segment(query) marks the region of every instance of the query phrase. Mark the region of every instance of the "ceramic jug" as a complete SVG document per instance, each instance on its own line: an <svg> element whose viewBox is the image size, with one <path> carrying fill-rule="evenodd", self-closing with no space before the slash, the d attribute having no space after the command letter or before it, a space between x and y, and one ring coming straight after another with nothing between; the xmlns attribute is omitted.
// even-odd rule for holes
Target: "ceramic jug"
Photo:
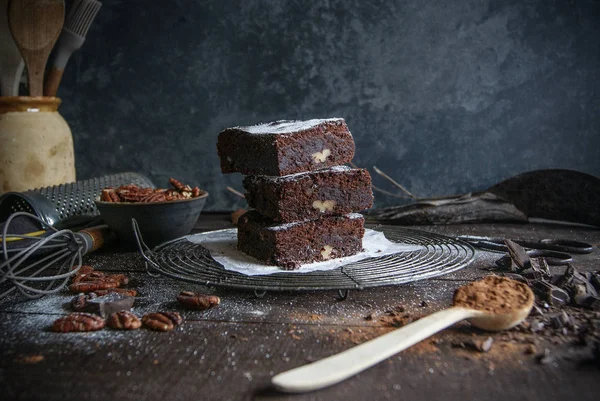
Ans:
<svg viewBox="0 0 600 401"><path fill-rule="evenodd" d="M73 139L71 131L67 123L57 110L62 100L55 97L25 97L0 97L0 194L11 191L19 192L31 189L72 182L76 180Z"/></svg>

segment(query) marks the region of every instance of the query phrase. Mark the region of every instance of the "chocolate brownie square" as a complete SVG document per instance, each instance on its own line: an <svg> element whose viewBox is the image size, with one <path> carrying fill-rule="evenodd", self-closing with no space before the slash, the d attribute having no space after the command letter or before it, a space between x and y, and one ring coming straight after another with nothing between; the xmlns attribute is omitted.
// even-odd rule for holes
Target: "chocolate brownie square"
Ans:
<svg viewBox="0 0 600 401"><path fill-rule="evenodd" d="M362 215L354 213L341 216L329 216L318 219L277 225L270 219L262 216L257 211L249 211L240 217L238 224L238 249L252 256L269 265L277 265L286 270L291 270L299 268L301 264L332 259L356 254L362 250L362 240L364 233L364 219Z"/></svg>
<svg viewBox="0 0 600 401"><path fill-rule="evenodd" d="M219 133L217 146L222 172L227 173L239 172L246 175L259 175L282 176L296 173L321 169L350 162L354 156L355 146L353 138L343 118L331 118L329 119L316 119L305 121L292 121L284 120L252 126L228 128Z"/></svg>
<svg viewBox="0 0 600 401"><path fill-rule="evenodd" d="M278 177L266 176L246 176L243 182L246 193L246 199L250 207L255 209L261 214L281 223L303 220L313 220L323 216L332 215L341 215L353 212L357 212L370 208L373 202L370 173L364 169L352 169L346 166L336 166L326 169Z"/></svg>

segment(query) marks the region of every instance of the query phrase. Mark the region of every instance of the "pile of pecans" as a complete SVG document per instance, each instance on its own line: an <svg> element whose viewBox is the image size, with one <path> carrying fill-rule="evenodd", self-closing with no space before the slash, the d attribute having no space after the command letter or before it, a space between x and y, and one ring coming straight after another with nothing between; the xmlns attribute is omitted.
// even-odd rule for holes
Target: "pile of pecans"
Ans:
<svg viewBox="0 0 600 401"><path fill-rule="evenodd" d="M167 189L160 189L140 187L134 184L124 185L117 188L104 188L101 193L100 200L106 202L144 203L172 201L189 199L199 197L203 192L197 187L190 187L173 178L169 178L169 183L174 187Z"/></svg>
<svg viewBox="0 0 600 401"><path fill-rule="evenodd" d="M164 311L149 313L140 318L130 311L125 309L106 315L102 311L92 310L96 313L85 313L86 305L100 296L112 293L118 294L116 300L104 301L115 305L118 301L118 296L127 297L134 297L138 294L135 290L119 288L122 284L128 284L129 278L122 274L109 274L99 271L88 265L83 265L73 278L69 289L73 292L79 294L71 301L71 307L75 312L71 313L56 320L51 329L56 332L83 332L99 330L106 326L118 330L134 330L144 326L149 329L157 331L171 331L183 323L183 319L178 312ZM200 294L189 291L182 291L177 297L178 302L185 308L202 311L212 308L220 303L220 298L213 295ZM133 303L131 301L126 308L130 308ZM123 307L124 303L120 303L118 307Z"/></svg>

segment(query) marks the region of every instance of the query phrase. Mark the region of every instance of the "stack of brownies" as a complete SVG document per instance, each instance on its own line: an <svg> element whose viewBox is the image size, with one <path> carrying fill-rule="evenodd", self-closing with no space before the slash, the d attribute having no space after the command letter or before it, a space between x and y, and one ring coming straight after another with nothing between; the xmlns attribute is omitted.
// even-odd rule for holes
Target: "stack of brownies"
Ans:
<svg viewBox="0 0 600 401"><path fill-rule="evenodd" d="M302 264L352 255L361 251L364 232L364 217L357 213L372 206L373 198L370 175L367 170L350 168L344 165L353 159L355 148L353 138L343 118L303 121L280 121L252 126L228 128L219 134L217 148L223 173L239 172L246 175L243 182L249 206L254 209L244 214L238 221L238 249L268 264L280 266L286 270L296 269Z"/></svg>

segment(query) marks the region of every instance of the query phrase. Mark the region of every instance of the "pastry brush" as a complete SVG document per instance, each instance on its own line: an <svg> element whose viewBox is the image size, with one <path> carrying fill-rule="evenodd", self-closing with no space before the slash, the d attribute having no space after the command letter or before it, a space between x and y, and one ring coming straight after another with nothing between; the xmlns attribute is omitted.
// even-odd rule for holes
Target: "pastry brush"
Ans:
<svg viewBox="0 0 600 401"><path fill-rule="evenodd" d="M75 0L67 17L63 28L55 49L51 67L48 73L44 87L44 96L56 96L66 65L71 55L80 48L83 44L88 31L94 19L102 4L96 0Z"/></svg>

